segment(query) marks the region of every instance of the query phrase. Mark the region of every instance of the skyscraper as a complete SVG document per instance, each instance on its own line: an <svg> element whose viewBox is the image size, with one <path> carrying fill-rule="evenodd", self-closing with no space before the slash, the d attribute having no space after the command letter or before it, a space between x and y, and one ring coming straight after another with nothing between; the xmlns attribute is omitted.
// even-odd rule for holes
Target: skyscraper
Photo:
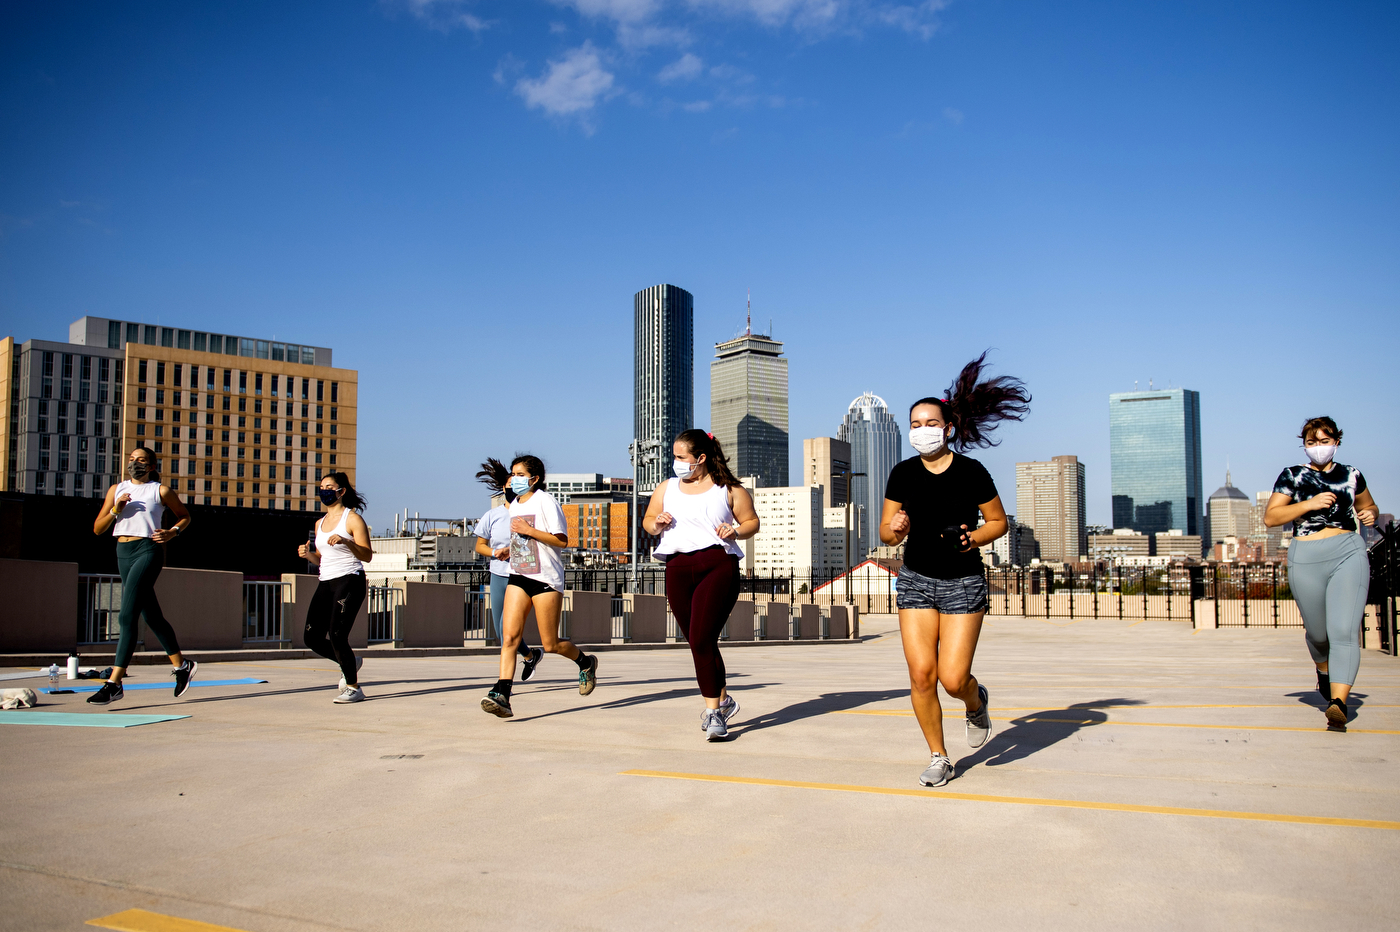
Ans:
<svg viewBox="0 0 1400 932"><path fill-rule="evenodd" d="M1179 528L1189 535L1201 534L1203 505L1199 392L1179 388L1110 394L1110 442L1113 527L1130 528L1143 533L1157 533Z"/></svg>
<svg viewBox="0 0 1400 932"><path fill-rule="evenodd" d="M1032 528L1040 549L1040 558L1051 561L1074 562L1087 553L1085 498L1085 466L1074 456L1055 456L1050 461L1016 463L1016 515L1021 525Z"/></svg>
<svg viewBox="0 0 1400 932"><path fill-rule="evenodd" d="M787 487L789 471L788 394L788 360L781 356L783 344L769 336L753 334L747 326L745 332L731 340L716 344L716 359L711 365L711 407L710 430L723 447L733 472L739 476L755 476L759 487Z"/></svg>
<svg viewBox="0 0 1400 932"><path fill-rule="evenodd" d="M1230 472L1227 467L1225 484L1210 496L1207 503L1208 525L1207 546L1211 546L1227 537L1247 538L1254 532L1255 507L1249 500L1247 495L1233 485Z"/></svg>
<svg viewBox="0 0 1400 932"><path fill-rule="evenodd" d="M652 489L670 472L671 446L677 434L694 425L693 368L693 299L691 293L672 285L662 284L637 292L634 296L634 435L641 443L656 442L658 456L638 469L639 492Z"/></svg>
<svg viewBox="0 0 1400 932"><path fill-rule="evenodd" d="M885 489L889 473L902 458L902 434L898 424L891 415L885 400L867 391L852 402L838 430L838 439L850 444L852 471L867 475L852 477L852 500L860 513L856 537L859 542L858 554L862 559L875 544L878 525L882 514Z"/></svg>
<svg viewBox="0 0 1400 932"><path fill-rule="evenodd" d="M804 462L803 471L803 485L820 485L823 489L823 505L827 508L845 506L848 501L848 488L849 478L845 473L851 470L851 447L849 443L829 437L803 439Z"/></svg>

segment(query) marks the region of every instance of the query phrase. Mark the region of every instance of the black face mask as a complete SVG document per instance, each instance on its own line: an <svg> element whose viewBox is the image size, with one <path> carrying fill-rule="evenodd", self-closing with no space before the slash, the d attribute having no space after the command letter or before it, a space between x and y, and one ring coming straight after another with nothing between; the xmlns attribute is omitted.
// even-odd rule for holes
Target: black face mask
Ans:
<svg viewBox="0 0 1400 932"><path fill-rule="evenodd" d="M335 489L320 489L318 493L322 503L328 506L336 504L343 490Z"/></svg>
<svg viewBox="0 0 1400 932"><path fill-rule="evenodd" d="M149 467L144 461L134 461L129 464L129 472L134 479L143 480L149 472Z"/></svg>

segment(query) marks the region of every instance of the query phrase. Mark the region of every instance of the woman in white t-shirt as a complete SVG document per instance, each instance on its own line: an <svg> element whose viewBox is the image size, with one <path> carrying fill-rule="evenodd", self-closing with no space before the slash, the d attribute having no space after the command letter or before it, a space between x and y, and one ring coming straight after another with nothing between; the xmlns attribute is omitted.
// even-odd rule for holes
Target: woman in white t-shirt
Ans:
<svg viewBox="0 0 1400 932"><path fill-rule="evenodd" d="M509 505L515 498L515 494L509 487L510 470L500 461L489 457L475 476L494 492L504 495L505 502L492 508L482 516L475 528L476 539L475 552L489 558L490 585L489 590L492 622L498 642L503 640L504 598L510 574L509 551L511 539ZM523 661L521 682L530 681L544 653L540 648L525 647L523 640L518 649Z"/></svg>
<svg viewBox="0 0 1400 932"><path fill-rule="evenodd" d="M511 540L509 552L510 570L503 609L504 631L502 642L499 680L481 701L482 709L503 719L513 716L510 701L516 658L529 612L533 605L543 650L573 659L579 667L579 694L588 696L596 686L597 655L587 655L571 642L558 639L558 626L563 603L564 573L559 551L568 544L566 519L556 499L543 489L546 474L543 462L533 455L521 455L512 460L510 488L517 498L509 505Z"/></svg>

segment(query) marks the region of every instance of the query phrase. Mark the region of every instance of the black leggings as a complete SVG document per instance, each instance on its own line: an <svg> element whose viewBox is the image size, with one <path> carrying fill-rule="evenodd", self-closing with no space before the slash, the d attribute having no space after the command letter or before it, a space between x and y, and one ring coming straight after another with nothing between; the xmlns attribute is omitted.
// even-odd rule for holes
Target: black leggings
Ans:
<svg viewBox="0 0 1400 932"><path fill-rule="evenodd" d="M116 543L117 564L122 581L122 594L119 620L120 632L113 665L122 669L129 665L136 643L138 617L143 616L148 629L154 634L167 654L173 655L181 652L173 629L163 616L154 591L154 585L163 567L164 548L151 538Z"/></svg>
<svg viewBox="0 0 1400 932"><path fill-rule="evenodd" d="M671 555L666 564L666 595L677 623L690 645L701 695L707 698L718 698L726 683L726 671L718 646L719 637L738 599L740 585L738 559L718 545L696 552Z"/></svg>
<svg viewBox="0 0 1400 932"><path fill-rule="evenodd" d="M355 657L349 643L349 635L366 595L366 579L359 572L319 582L308 609L304 638L307 647L319 655L338 663L347 684L357 685Z"/></svg>

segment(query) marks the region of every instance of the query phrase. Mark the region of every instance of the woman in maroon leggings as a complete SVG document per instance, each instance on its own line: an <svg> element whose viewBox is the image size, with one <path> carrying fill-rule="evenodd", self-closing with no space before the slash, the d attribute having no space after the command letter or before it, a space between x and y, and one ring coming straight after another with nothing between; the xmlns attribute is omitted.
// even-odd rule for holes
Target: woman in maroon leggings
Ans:
<svg viewBox="0 0 1400 932"><path fill-rule="evenodd" d="M743 554L736 541L752 537L760 528L751 497L731 471L718 441L706 432L691 428L681 433L673 444L675 479L667 479L656 487L643 520L644 530L661 536L653 555L666 560L666 591L669 604L692 650L698 684L706 705L701 724L709 742L728 738L727 724L740 708L726 690L724 664L718 649L719 636L739 595L739 559Z"/></svg>

